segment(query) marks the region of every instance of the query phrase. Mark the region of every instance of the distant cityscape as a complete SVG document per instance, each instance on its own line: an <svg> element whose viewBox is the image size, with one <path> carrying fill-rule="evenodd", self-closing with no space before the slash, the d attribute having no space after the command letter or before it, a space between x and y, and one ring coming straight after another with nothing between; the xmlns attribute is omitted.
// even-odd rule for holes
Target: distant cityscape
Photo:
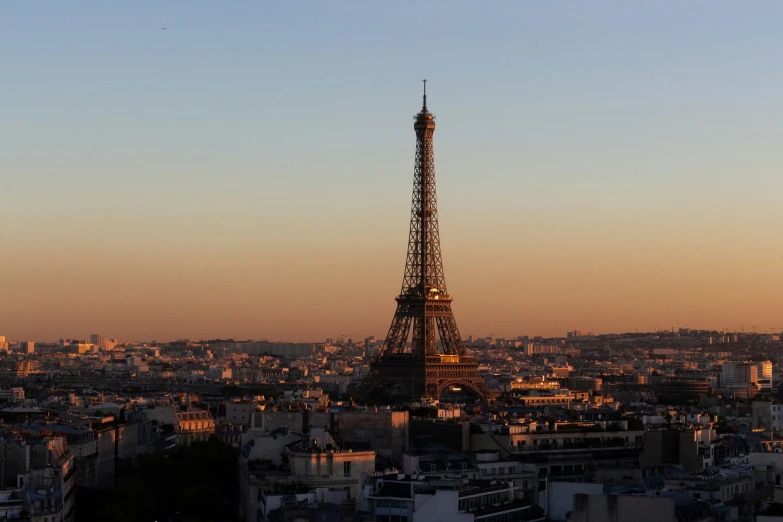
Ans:
<svg viewBox="0 0 783 522"><path fill-rule="evenodd" d="M75 488L113 488L122 462L147 454L169 454L213 438L237 450L240 520L274 520L285 513L324 510L339 518L369 516L374 520L430 520L434 513L471 514L474 520L588 520L579 514L612 509L632 513L641 504L660 520L683 520L683 513L696 513L703 520L749 519L783 492L783 409L779 358L783 345L779 333L731 332L682 329L673 331L597 335L576 329L561 337L467 337L464 341L494 399L488 408L454 385L441 396L388 405L364 403L354 391L367 375L385 340L370 336L360 341L337 336L315 344L224 339L130 342L98 335L47 343L0 338L0 369L4 500L0 515L50 514L66 521L76 508ZM511 518L493 518L501 507Z"/></svg>

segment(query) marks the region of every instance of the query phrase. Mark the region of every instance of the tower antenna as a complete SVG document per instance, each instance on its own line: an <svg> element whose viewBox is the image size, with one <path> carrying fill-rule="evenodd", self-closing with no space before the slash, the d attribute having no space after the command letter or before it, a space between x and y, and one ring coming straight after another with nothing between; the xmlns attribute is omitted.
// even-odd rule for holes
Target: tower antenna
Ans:
<svg viewBox="0 0 783 522"><path fill-rule="evenodd" d="M423 110L426 111L427 109L427 101L426 88L426 84L427 80L423 78Z"/></svg>

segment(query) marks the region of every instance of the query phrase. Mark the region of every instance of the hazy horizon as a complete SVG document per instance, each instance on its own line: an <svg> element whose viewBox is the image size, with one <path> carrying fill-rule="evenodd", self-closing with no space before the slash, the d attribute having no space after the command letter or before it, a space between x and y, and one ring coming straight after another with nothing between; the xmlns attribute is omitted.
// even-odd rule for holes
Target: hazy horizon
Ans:
<svg viewBox="0 0 783 522"><path fill-rule="evenodd" d="M114 339L123 343L131 344L136 343L149 343L162 344L180 341L199 342L216 340L223 341L246 342L260 342L302 344L323 344L328 338L335 342L342 342L340 338L345 334L330 335L322 339L303 339L297 340L260 338L222 337L187 338L128 338L122 339L112 335L98 332L93 332L88 335L42 339L34 339L24 338L16 339L5 336L7 341L31 341L49 344L57 344L60 340L73 341L83 341L88 343L91 335L96 334L109 339ZM547 339L560 338L567 338L567 334L574 330L570 330L560 335L556 334L548 336L533 334L514 334L506 336L495 334L495 335L483 333L463 335L466 340L470 335L477 339L484 339L492 337L510 340L526 336L530 339L539 338ZM783 331L776 331L762 330L754 331L746 325L744 331L732 331L714 330L682 326L690 331L715 331L722 335L733 334L758 335L780 335ZM599 332L584 330L579 330L596 336L634 334L635 335L672 333L670 328L656 331L643 331L639 330L620 332ZM373 334L352 336L345 335L345 340L351 339L355 343L362 343L369 337L374 337L378 340L382 340L386 336L380 336Z"/></svg>
<svg viewBox="0 0 783 522"><path fill-rule="evenodd" d="M7 101L0 130L0 334L12 339L51 340L95 333L122 339L239 338L302 341L386 335L402 280L409 221L415 143L412 116L421 106L421 78L428 78L428 104L438 123L434 139L441 238L446 279L461 335L560 336L573 329L607 332L679 328L783 330L775 319L783 301L781 223L783 72L776 64L783 45L778 25L783 3L700 2L600 4L494 2L230 4L177 5L143 1L126 4L7 3L0 5L1 92Z"/></svg>

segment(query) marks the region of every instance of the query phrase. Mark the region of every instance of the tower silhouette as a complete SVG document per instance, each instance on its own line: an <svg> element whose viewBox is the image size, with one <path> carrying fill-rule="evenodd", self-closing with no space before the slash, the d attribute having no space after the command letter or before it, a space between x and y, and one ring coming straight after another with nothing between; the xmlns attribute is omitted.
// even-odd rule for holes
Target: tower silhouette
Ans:
<svg viewBox="0 0 783 522"><path fill-rule="evenodd" d="M388 333L378 357L371 365L368 393L383 388L398 396L438 398L446 388L452 386L469 389L485 400L488 388L478 372L478 363L467 354L451 308L452 299L447 290L442 261L439 236L433 142L436 118L427 109L426 80L424 80L423 107L414 117L416 145L410 230L404 276L400 295L396 298L397 308Z"/></svg>

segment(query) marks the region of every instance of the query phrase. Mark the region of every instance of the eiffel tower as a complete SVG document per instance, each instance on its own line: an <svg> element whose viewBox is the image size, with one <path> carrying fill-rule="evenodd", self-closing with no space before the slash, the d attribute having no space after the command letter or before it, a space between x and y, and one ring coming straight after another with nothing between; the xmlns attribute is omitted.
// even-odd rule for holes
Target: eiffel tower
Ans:
<svg viewBox="0 0 783 522"><path fill-rule="evenodd" d="M383 389L388 395L416 399L425 397L436 399L448 388L469 389L485 401L488 393L485 382L478 372L478 363L467 354L451 308L452 298L447 291L441 255L437 211L433 140L435 116L427 109L426 80L424 80L423 107L414 117L416 146L410 230L404 276L400 295L396 298L397 308L381 351L371 367L366 394Z"/></svg>

